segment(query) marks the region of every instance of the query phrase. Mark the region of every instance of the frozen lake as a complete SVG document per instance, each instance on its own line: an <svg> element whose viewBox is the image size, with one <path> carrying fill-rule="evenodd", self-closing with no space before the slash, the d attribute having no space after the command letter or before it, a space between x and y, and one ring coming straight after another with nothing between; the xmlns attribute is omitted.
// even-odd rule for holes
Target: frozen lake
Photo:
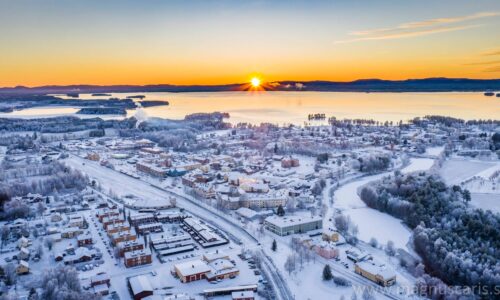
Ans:
<svg viewBox="0 0 500 300"><path fill-rule="evenodd" d="M458 92L436 93L375 93L331 92L224 92L190 93L168 93L164 92L150 93L113 93L106 97L87 94L80 94L80 99L107 99L111 97L123 98L135 95L144 95L146 100L169 100L170 106L149 107L142 110L150 117L158 117L172 119L182 119L185 115L200 112L228 112L231 117L229 121L234 124L241 122L256 124L267 122L280 125L287 124L303 125L307 121L307 115L311 113L324 113L327 117L334 116L339 119L373 119L377 121L406 121L415 117L422 117L426 115L443 115L456 117L464 119L496 119L500 113L500 98L494 97L486 97L481 93L462 93ZM43 114L56 115L62 111L44 112ZM136 110L128 110L128 116L134 115ZM29 115L36 116L36 112L32 110Z"/></svg>

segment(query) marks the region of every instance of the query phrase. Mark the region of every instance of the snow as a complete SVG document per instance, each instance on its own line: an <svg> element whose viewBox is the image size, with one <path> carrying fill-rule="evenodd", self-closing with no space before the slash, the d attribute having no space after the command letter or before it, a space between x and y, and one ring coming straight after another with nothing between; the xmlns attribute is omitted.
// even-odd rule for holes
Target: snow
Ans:
<svg viewBox="0 0 500 300"><path fill-rule="evenodd" d="M486 210L491 210L491 211L496 213L500 213L500 194L494 194L476 193L472 193L471 196L471 200L470 205L474 207L479 208Z"/></svg>
<svg viewBox="0 0 500 300"><path fill-rule="evenodd" d="M445 162L439 172L439 173L448 185L458 184L477 174L482 172L488 169L493 167L496 163L475 160L455 158L445 161Z"/></svg>
<svg viewBox="0 0 500 300"><path fill-rule="evenodd" d="M361 241L369 242L372 237L377 239L379 243L386 244L389 240L393 241L396 247L405 249L411 235L411 231L402 224L400 220L389 215L367 207L365 203L360 198L358 194L359 188L368 183L380 179L390 173L388 173L371 176L344 185L335 192L334 207L340 209L344 215L349 216L353 223L357 225L359 230L358 237Z"/></svg>
<svg viewBox="0 0 500 300"><path fill-rule="evenodd" d="M475 176L481 177L485 179L489 179L493 177L495 174L496 173L500 171L500 163L497 163L491 167L476 174Z"/></svg>
<svg viewBox="0 0 500 300"><path fill-rule="evenodd" d="M436 157L440 155L444 150L444 146L440 146L438 147L430 147L426 149L425 155L430 156Z"/></svg>
<svg viewBox="0 0 500 300"><path fill-rule="evenodd" d="M406 167L401 170L402 174L407 174L412 172L421 171L426 171L430 169L433 165L434 164L434 160L429 158L411 158L410 160L410 164Z"/></svg>

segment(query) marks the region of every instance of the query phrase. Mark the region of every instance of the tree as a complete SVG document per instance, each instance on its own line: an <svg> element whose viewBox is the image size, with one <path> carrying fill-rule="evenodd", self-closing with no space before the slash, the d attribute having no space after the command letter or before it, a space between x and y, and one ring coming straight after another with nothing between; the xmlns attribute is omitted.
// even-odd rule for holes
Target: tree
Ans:
<svg viewBox="0 0 500 300"><path fill-rule="evenodd" d="M277 209L277 215L280 216L284 216L285 214L285 212L283 206L280 204Z"/></svg>
<svg viewBox="0 0 500 300"><path fill-rule="evenodd" d="M78 277L78 273L74 268L66 266L59 266L45 271L41 280L41 287L42 291L41 298L45 300L92 300L99 298L92 293L82 291L79 278Z"/></svg>
<svg viewBox="0 0 500 300"><path fill-rule="evenodd" d="M326 264L324 267L323 272L323 279L324 281L328 281L332 279L333 277L331 269L329 265L330 264Z"/></svg>
<svg viewBox="0 0 500 300"><path fill-rule="evenodd" d="M28 298L28 300L36 300L38 299L38 295L35 288L33 286L30 290Z"/></svg>
<svg viewBox="0 0 500 300"><path fill-rule="evenodd" d="M45 239L44 242L45 246L47 247L49 251L52 250L53 245L54 241L53 238L49 237Z"/></svg>
<svg viewBox="0 0 500 300"><path fill-rule="evenodd" d="M366 287L365 288L363 291L362 298L364 300L374 300L375 298L373 294L372 288Z"/></svg>
<svg viewBox="0 0 500 300"><path fill-rule="evenodd" d="M371 238L369 243L372 247L377 248L378 244L378 242L376 238L373 237Z"/></svg>
<svg viewBox="0 0 500 300"><path fill-rule="evenodd" d="M320 163L324 163L328 161L328 153L322 153L317 156L317 161Z"/></svg>
<svg viewBox="0 0 500 300"><path fill-rule="evenodd" d="M5 242L8 239L10 231L8 227L5 225L1 228L0 232L1 240L2 249Z"/></svg>
<svg viewBox="0 0 500 300"><path fill-rule="evenodd" d="M351 284L351 282L345 278L343 277L338 276L334 276L333 278L333 282L338 286L350 286Z"/></svg>
<svg viewBox="0 0 500 300"><path fill-rule="evenodd" d="M334 219L335 225L337 229L340 233L345 234L346 234L349 228L349 219L343 215L339 214L337 215L336 215Z"/></svg>
<svg viewBox="0 0 500 300"><path fill-rule="evenodd" d="M15 265L13 263L9 263L4 267L5 283L8 285L12 285L16 284L17 280L17 274Z"/></svg>
<svg viewBox="0 0 500 300"><path fill-rule="evenodd" d="M273 252L276 252L277 250L277 243L275 239L274 239L272 243L272 244L271 248Z"/></svg>
<svg viewBox="0 0 500 300"><path fill-rule="evenodd" d="M289 255L286 260L284 265L285 269L289 274L290 275L294 270L295 272L296 266L296 261L294 255Z"/></svg>
<svg viewBox="0 0 500 300"><path fill-rule="evenodd" d="M465 203L467 203L471 201L471 194L469 190L466 189L462 191L462 196Z"/></svg>
<svg viewBox="0 0 500 300"><path fill-rule="evenodd" d="M394 256L396 252L395 249L394 242L390 240L387 243L385 251L386 251L387 255L392 256Z"/></svg>

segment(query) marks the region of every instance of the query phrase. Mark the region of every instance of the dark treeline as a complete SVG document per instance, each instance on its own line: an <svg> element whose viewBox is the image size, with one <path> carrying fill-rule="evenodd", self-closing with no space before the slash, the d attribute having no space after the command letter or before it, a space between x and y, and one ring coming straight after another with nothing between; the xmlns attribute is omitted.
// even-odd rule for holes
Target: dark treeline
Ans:
<svg viewBox="0 0 500 300"><path fill-rule="evenodd" d="M63 99L55 96L45 95L7 94L0 94L0 102L2 105L0 112L10 112L17 110L35 107L48 106L60 106L89 107L109 107L127 109L133 109L137 107L133 99L118 99L114 98L106 99L92 99L88 100L78 99ZM153 103L148 106L157 105L163 105L165 104Z"/></svg>
<svg viewBox="0 0 500 300"><path fill-rule="evenodd" d="M469 191L463 190L458 186L448 187L443 183L439 177L422 174L403 176L397 172L394 176L387 177L374 186L364 188L361 192L361 198L368 206L400 218L414 230L414 245L417 252L422 258L428 273L451 285L470 286L483 286L491 292L495 286L500 285L500 214L495 214L490 211L470 208L466 203L471 200Z"/></svg>
<svg viewBox="0 0 500 300"><path fill-rule="evenodd" d="M429 123L436 123L444 125L450 127L450 126L461 125L500 125L500 120L491 120L493 119L484 120L480 119L476 120L472 120L466 121L462 119L452 117L435 115L428 115L422 118L418 117L411 120L410 122L415 125L422 127L425 127Z"/></svg>
<svg viewBox="0 0 500 300"><path fill-rule="evenodd" d="M137 121L134 117L122 120L104 120L97 118L81 119L77 117L70 117L66 116L64 117L45 118L33 119L22 119L0 118L0 131L10 132L21 131L21 132L28 131L35 131L45 133L63 133L80 131L94 129L114 128L119 129L134 128Z"/></svg>

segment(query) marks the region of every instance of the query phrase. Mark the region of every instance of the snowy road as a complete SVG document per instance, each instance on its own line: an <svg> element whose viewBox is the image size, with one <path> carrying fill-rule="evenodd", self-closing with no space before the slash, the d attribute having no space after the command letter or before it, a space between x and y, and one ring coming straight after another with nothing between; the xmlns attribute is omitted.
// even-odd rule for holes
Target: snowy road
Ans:
<svg viewBox="0 0 500 300"><path fill-rule="evenodd" d="M155 199L155 206L168 205L170 202L169 198L175 195L177 207L182 208L209 223L213 224L233 237L237 237L245 246L246 249L259 249L260 245L255 237L250 234L234 222L226 217L221 215L212 208L201 206L202 204L171 191L167 191L143 181L102 166L96 162L87 160L72 154L64 161L68 166L79 170L98 181L104 191L111 190L118 195L122 196L130 194L143 199ZM268 273L273 274L269 279L274 288L279 299L287 300L292 299L290 291L273 264L265 261L263 265Z"/></svg>

